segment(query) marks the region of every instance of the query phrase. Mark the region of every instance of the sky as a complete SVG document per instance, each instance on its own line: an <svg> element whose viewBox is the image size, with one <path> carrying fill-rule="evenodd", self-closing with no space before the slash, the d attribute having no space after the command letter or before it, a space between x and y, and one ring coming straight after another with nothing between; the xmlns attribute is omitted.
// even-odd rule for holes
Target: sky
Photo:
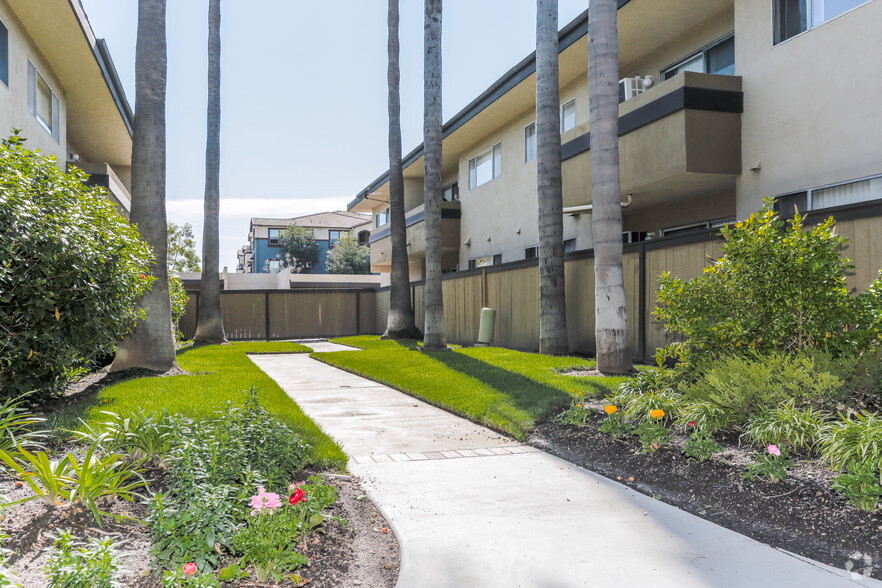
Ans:
<svg viewBox="0 0 882 588"><path fill-rule="evenodd" d="M222 0L220 266L235 271L237 249L246 243L250 217L288 218L330 210L344 210L355 195L388 169L388 128L386 68L387 2L382 0L342 0L311 2L303 0ZM207 94L207 0L171 0L167 9L168 62L167 117L167 220L192 224L201 250ZM535 49L535 0L448 0L444 5L442 43L442 102L445 122ZM402 138L405 155L422 142L423 3L419 0L400 0ZM97 38L105 38L130 103L135 109L134 68L137 0L81 0ZM562 28L587 8L588 0L559 0L559 23Z"/></svg>

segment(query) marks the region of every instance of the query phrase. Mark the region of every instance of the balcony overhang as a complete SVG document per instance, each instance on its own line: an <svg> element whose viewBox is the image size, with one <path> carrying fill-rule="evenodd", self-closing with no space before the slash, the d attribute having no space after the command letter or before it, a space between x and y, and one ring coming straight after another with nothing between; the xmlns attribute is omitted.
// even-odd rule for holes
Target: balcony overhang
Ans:
<svg viewBox="0 0 882 588"><path fill-rule="evenodd" d="M63 87L67 110L67 127L68 143L76 149L83 160L103 162L118 166L129 166L131 162L132 128L134 118L104 41L96 38L79 0L9 0L9 5L47 61Z"/></svg>
<svg viewBox="0 0 882 588"><path fill-rule="evenodd" d="M458 260L459 248L461 211L459 202L442 202L442 266L446 268L455 266ZM406 235L408 256L409 260L425 259L425 215L424 206L419 206L410 211L406 216ZM385 273L390 271L391 263L391 229L388 223L372 231L370 238L371 265L372 271Z"/></svg>
<svg viewBox="0 0 882 588"><path fill-rule="evenodd" d="M83 163L71 164L70 167L77 167L89 175L85 183L89 186L101 187L106 190L108 199L116 205L121 213L128 218L131 210L131 195L123 182L115 172L111 166L107 164Z"/></svg>
<svg viewBox="0 0 882 588"><path fill-rule="evenodd" d="M637 206L731 188L737 175L741 174L741 114L743 110L743 97L740 77L684 72L623 103L620 107L619 130L620 170L620 187L623 195L632 194ZM562 146L563 169L566 179L564 183L564 206L591 205L590 131Z"/></svg>

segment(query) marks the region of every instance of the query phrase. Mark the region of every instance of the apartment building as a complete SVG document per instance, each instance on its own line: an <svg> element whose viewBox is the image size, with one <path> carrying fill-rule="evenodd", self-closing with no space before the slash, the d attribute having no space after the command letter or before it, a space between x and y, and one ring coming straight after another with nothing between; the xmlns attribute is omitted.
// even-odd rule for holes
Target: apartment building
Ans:
<svg viewBox="0 0 882 588"><path fill-rule="evenodd" d="M237 273L280 273L284 257L280 235L285 228L293 225L311 229L319 249L319 261L310 269L309 274L327 274L326 264L328 253L342 236L350 235L366 246L369 239L371 218L365 214L357 212L335 211L284 219L278 218L251 218L247 244L237 251L238 262Z"/></svg>
<svg viewBox="0 0 882 588"><path fill-rule="evenodd" d="M0 0L0 133L7 136L19 128L28 148L56 158L60 168L78 167L90 174L88 184L103 186L120 211L127 216L131 206L130 183L133 114L127 101L105 42L96 38L79 0Z"/></svg>
<svg viewBox="0 0 882 588"><path fill-rule="evenodd" d="M624 241L667 238L732 222L761 208L765 197L777 197L782 210L851 210L850 214L877 214L872 201L882 199L882 110L877 106L882 87L878 56L882 0L619 0L620 72L620 148ZM443 270L450 272L535 258L538 242L535 148L535 55L529 55L443 126ZM560 81L565 247L567 251L591 249L591 184L589 126L587 11L560 30ZM424 277L423 151L420 145L404 158L407 235L412 281ZM388 171L362 190L347 209L372 214L370 241L373 271L389 273Z"/></svg>

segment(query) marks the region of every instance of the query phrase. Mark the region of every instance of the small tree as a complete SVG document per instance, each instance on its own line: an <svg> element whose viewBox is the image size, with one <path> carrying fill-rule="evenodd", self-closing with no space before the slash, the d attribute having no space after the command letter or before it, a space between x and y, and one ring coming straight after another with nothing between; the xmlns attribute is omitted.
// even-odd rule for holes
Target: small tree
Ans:
<svg viewBox="0 0 882 588"><path fill-rule="evenodd" d="M184 272L200 272L200 260L195 249L195 238L192 225L188 223L181 225L169 221L168 226L168 251L167 256L169 272L179 273Z"/></svg>
<svg viewBox="0 0 882 588"><path fill-rule="evenodd" d="M839 248L848 240L835 233L833 218L806 230L799 214L786 223L780 219L768 201L763 210L730 228L722 228L724 255L695 279L684 281L664 273L660 281L659 304L654 314L666 324L667 330L683 334L687 339L680 354L740 354L746 352L791 352L812 349L861 352L877 337L880 312L879 281L867 293L852 298L847 286L845 273L850 267L850 260L839 255Z"/></svg>
<svg viewBox="0 0 882 588"><path fill-rule="evenodd" d="M133 307L154 282L147 269L153 258L150 248L140 239L137 230L121 217L99 189L89 189L82 183L86 175L75 169L69 175L61 171L55 161L23 148L17 136L0 145L0 265L0 399L36 390L39 401L62 389L73 369L88 365L91 360L112 353L119 338L131 329L139 315Z"/></svg>
<svg viewBox="0 0 882 588"><path fill-rule="evenodd" d="M292 225L282 231L279 236L286 258L290 257L290 265L296 273L309 273L311 269L319 260L319 250L312 230L304 227Z"/></svg>
<svg viewBox="0 0 882 588"><path fill-rule="evenodd" d="M359 245L358 241L350 235L346 234L340 238L329 252L327 262L327 271L331 274L370 274L370 252L368 247L363 245Z"/></svg>

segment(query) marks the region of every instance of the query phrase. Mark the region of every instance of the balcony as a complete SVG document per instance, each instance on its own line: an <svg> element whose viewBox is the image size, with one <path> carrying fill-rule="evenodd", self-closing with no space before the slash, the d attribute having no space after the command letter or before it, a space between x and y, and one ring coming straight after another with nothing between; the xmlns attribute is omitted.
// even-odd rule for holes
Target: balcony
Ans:
<svg viewBox="0 0 882 588"><path fill-rule="evenodd" d="M622 194L632 194L635 204L645 206L708 193L734 190L735 179L741 172L741 114L743 110L743 97L740 77L684 72L659 84L621 104L619 121L620 175ZM586 133L562 145L562 156L564 160L564 205L570 207L591 204L590 133Z"/></svg>
<svg viewBox="0 0 882 588"><path fill-rule="evenodd" d="M128 218L131 210L131 196L126 186L110 165L103 163L98 164L77 162L71 165L80 169L90 176L86 181L86 185L96 187L101 187L105 189L109 200L115 204L121 213Z"/></svg>
<svg viewBox="0 0 882 588"><path fill-rule="evenodd" d="M461 211L459 202L450 202L444 201L442 205L442 266L443 270L452 269L457 265L459 254L460 225ZM425 207L421 205L407 212L406 219L406 233L408 257L411 261L421 260L425 258ZM391 232L390 223L372 230L370 240L371 272L388 273L391 269Z"/></svg>

